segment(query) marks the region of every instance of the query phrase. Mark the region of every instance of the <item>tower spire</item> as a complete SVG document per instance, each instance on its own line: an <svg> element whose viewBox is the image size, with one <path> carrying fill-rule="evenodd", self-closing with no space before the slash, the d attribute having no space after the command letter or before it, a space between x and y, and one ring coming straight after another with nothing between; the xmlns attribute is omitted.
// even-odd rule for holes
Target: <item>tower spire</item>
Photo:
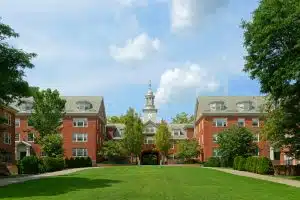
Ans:
<svg viewBox="0 0 300 200"><path fill-rule="evenodd" d="M148 87L149 90L151 90L151 80L149 80Z"/></svg>

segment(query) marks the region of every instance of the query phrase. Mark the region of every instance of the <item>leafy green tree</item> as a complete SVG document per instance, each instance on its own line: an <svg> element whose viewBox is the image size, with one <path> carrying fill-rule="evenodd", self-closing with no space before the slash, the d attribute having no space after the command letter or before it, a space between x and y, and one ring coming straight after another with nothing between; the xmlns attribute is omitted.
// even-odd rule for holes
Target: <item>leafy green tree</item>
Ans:
<svg viewBox="0 0 300 200"><path fill-rule="evenodd" d="M222 158L227 159L230 164L228 165L233 165L233 161L236 156L241 156L245 157L253 155L257 147L257 146L254 142L254 135L251 131L244 127L232 126L230 128L226 129L219 133L217 138L217 142L219 145L219 152Z"/></svg>
<svg viewBox="0 0 300 200"><path fill-rule="evenodd" d="M46 135L42 138L40 138L40 142L42 150L44 151L47 156L52 157L62 157L64 154L63 143L63 139L61 135L59 134L49 134L51 135Z"/></svg>
<svg viewBox="0 0 300 200"><path fill-rule="evenodd" d="M139 165L140 163L139 157L142 150L144 136L143 133L143 124L140 118L133 108L129 108L125 116L125 126L123 143L125 148L130 155L131 157L131 163L133 160L133 156L135 156L138 162Z"/></svg>
<svg viewBox="0 0 300 200"><path fill-rule="evenodd" d="M20 35L14 31L11 27L5 24L1 23L1 17L0 19L0 106L3 105L9 104L15 101L19 100L24 97L28 97L31 95L30 88L28 84L24 79L26 69L30 69L35 66L31 63L32 58L33 58L37 55L33 53L27 53L23 50L17 49L10 45L9 46L8 40L12 38L16 38Z"/></svg>
<svg viewBox="0 0 300 200"><path fill-rule="evenodd" d="M59 92L57 90L51 91L51 88L46 90L36 90L34 94L34 102L33 107L34 111L29 118L29 120L34 128L38 133L37 137L37 141L41 146L45 148L44 151L48 151L47 154L48 156L52 156L56 154L56 152L61 150L56 150L58 144L60 144L59 140L60 136L60 130L65 114L65 106L66 100L60 98ZM54 150L52 153L50 150ZM50 136L55 135L57 136ZM61 145L62 147L62 142Z"/></svg>
<svg viewBox="0 0 300 200"><path fill-rule="evenodd" d="M173 118L172 119L172 123L177 124L193 123L194 121L194 116L192 115L189 116L187 113L183 112L182 112L178 114Z"/></svg>
<svg viewBox="0 0 300 200"><path fill-rule="evenodd" d="M200 152L200 148L199 144L197 140L193 139L194 140L184 140L179 142L178 145L178 150L177 157L182 158L180 159L190 160L199 156Z"/></svg>
<svg viewBox="0 0 300 200"><path fill-rule="evenodd" d="M270 128L267 132L268 139L275 145L280 146L288 146L290 149L290 154L300 158L300 131L299 127L300 121L300 56L300 41L299 37L300 33L300 28L299 24L300 16L300 7L299 0L261 0L258 8L254 11L252 20L242 22L242 27L244 30L244 45L247 51L246 60L244 71L249 73L251 78L259 80L261 87L261 92L267 94L272 105L271 115L267 115L267 125L265 129ZM284 137L287 133L290 137Z"/></svg>
<svg viewBox="0 0 300 200"><path fill-rule="evenodd" d="M163 121L162 120L159 126L155 135L155 142L156 148L160 151L162 159L161 158L161 163L165 163L165 162L167 158L168 152L171 146L171 133L168 128L167 123Z"/></svg>
<svg viewBox="0 0 300 200"><path fill-rule="evenodd" d="M122 141L117 141L109 140L104 142L102 147L100 151L99 150L99 155L103 156L106 159L111 159L111 158L127 156L128 155L125 148L124 149L124 145Z"/></svg>
<svg viewBox="0 0 300 200"><path fill-rule="evenodd" d="M118 123L125 124L125 122L126 116L122 115L120 116L109 116L107 119L108 123Z"/></svg>

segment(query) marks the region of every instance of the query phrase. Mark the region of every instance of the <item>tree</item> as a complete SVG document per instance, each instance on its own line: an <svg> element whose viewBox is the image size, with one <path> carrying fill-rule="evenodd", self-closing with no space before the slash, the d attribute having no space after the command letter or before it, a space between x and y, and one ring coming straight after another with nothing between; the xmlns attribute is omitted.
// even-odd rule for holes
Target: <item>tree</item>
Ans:
<svg viewBox="0 0 300 200"><path fill-rule="evenodd" d="M19 34L14 31L11 27L2 23L0 17L0 106L9 104L24 97L30 97L30 88L28 83L23 79L25 75L25 70L33 68L35 66L31 63L31 59L37 55L33 53L27 53L23 50L17 49L12 46L8 44L7 40L19 37Z"/></svg>
<svg viewBox="0 0 300 200"><path fill-rule="evenodd" d="M267 117L267 127L271 129L266 131L270 140L279 146L288 146L290 149L290 154L296 157L300 157L300 100L300 41L299 37L300 33L300 28L299 24L300 18L300 7L299 0L262 0L253 14L253 19L247 22L245 21L241 24L244 31L244 45L247 51L245 66L244 71L249 73L251 78L259 80L261 87L261 92L268 95L270 101L274 108ZM280 116L274 115L279 112ZM272 123L276 127L271 127ZM284 136L289 133L289 137Z"/></svg>
<svg viewBox="0 0 300 200"><path fill-rule="evenodd" d="M124 146L127 151L131 156L131 162L133 161L133 157L134 155L137 159L139 165L140 163L139 156L142 150L144 136L143 133L143 124L140 118L133 108L129 108L125 116L125 125L124 136L123 143L124 141Z"/></svg>
<svg viewBox="0 0 300 200"><path fill-rule="evenodd" d="M177 157L182 158L180 159L190 160L199 156L200 152L199 148L199 144L198 141L193 139L194 140L184 140L179 142L178 146L178 150Z"/></svg>
<svg viewBox="0 0 300 200"><path fill-rule="evenodd" d="M162 121L159 126L155 135L155 142L156 148L160 151L162 159L161 158L161 163L165 163L165 162L167 158L168 152L171 146L171 133L169 130L166 122Z"/></svg>
<svg viewBox="0 0 300 200"><path fill-rule="evenodd" d="M40 141L41 147L43 151L47 156L52 157L56 157L61 156L61 158L64 154L63 143L63 139L61 135L59 134L49 134L51 135L46 135L42 138L40 138Z"/></svg>
<svg viewBox="0 0 300 200"><path fill-rule="evenodd" d="M178 114L173 118L172 119L172 123L176 124L193 123L194 121L194 116L192 115L189 116L187 113L183 112L182 112Z"/></svg>
<svg viewBox="0 0 300 200"><path fill-rule="evenodd" d="M104 142L102 147L100 151L99 150L99 155L103 156L106 159L113 159L119 157L123 157L128 155L126 151L122 142L123 141L117 141L109 140Z"/></svg>
<svg viewBox="0 0 300 200"><path fill-rule="evenodd" d="M257 147L257 146L254 142L254 137L253 133L244 127L232 126L230 128L226 129L219 133L217 138L217 142L219 145L219 154L220 154L222 158L224 158L229 161L229 163L233 164L233 159L237 156L241 156L245 157L253 155Z"/></svg>
<svg viewBox="0 0 300 200"><path fill-rule="evenodd" d="M108 123L119 123L124 124L125 122L125 116L123 115L119 116L109 116L107 119Z"/></svg>
<svg viewBox="0 0 300 200"><path fill-rule="evenodd" d="M34 100L33 109L34 111L29 118L30 121L35 130L38 132L37 141L41 146L45 148L44 151L53 150L53 152L48 152L47 155L50 156L54 155L56 152L57 145L60 144L59 139L60 130L63 120L65 113L65 106L66 100L60 98L59 92L57 90L51 91L51 88L46 90L40 90L42 91L36 90L34 93ZM51 136L55 134L57 136ZM62 147L62 142L61 145Z"/></svg>

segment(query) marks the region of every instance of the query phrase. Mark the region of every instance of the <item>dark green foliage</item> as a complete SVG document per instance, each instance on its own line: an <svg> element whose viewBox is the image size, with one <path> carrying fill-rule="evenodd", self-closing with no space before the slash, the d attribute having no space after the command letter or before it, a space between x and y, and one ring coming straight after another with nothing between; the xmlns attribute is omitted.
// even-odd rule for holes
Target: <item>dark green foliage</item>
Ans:
<svg viewBox="0 0 300 200"><path fill-rule="evenodd" d="M119 158L126 157L128 154L126 150L122 141L117 141L109 140L104 142L101 149L98 153L101 156L105 159L108 160L114 160Z"/></svg>
<svg viewBox="0 0 300 200"><path fill-rule="evenodd" d="M77 168L88 167L92 167L92 161L90 157L74 157L76 158L70 157L72 158L66 158L65 161L66 168Z"/></svg>
<svg viewBox="0 0 300 200"><path fill-rule="evenodd" d="M274 170L271 160L265 157L261 157L259 158L258 159L256 173L261 174L271 175L271 174L273 175L274 174Z"/></svg>
<svg viewBox="0 0 300 200"><path fill-rule="evenodd" d="M59 171L64 169L65 167L65 160L61 157L56 158L50 157L45 157L41 160L43 160L43 163L45 167L45 171L50 172Z"/></svg>
<svg viewBox="0 0 300 200"><path fill-rule="evenodd" d="M232 161L225 157L220 157L220 166L223 167L232 167L233 165Z"/></svg>
<svg viewBox="0 0 300 200"><path fill-rule="evenodd" d="M253 158L252 156L250 157L249 157L246 159L245 170L250 172L251 170L251 166Z"/></svg>
<svg viewBox="0 0 300 200"><path fill-rule="evenodd" d="M5 24L1 23L1 17L0 19L0 105L4 105L9 104L15 101L18 101L22 98L31 96L30 88L28 84L24 79L25 75L25 70L33 68L35 66L31 62L32 58L33 58L37 55L33 53L26 53L25 51L15 48L8 43L9 40L19 37L19 34L15 32L12 28Z"/></svg>
<svg viewBox="0 0 300 200"><path fill-rule="evenodd" d="M250 167L250 172L256 173L258 161L258 157L252 157L252 161Z"/></svg>
<svg viewBox="0 0 300 200"><path fill-rule="evenodd" d="M155 135L155 143L156 147L160 152L162 156L161 157L163 163L165 163L168 155L168 152L171 146L171 133L169 130L167 123L163 121L161 121ZM184 156L189 156L191 155L187 155L191 152L185 151L187 149L181 149L180 152L183 153L183 152L188 154L183 154L181 155Z"/></svg>
<svg viewBox="0 0 300 200"><path fill-rule="evenodd" d="M62 157L64 154L63 143L63 139L61 135L59 134L48 134L50 135L46 135L42 138L40 138L39 142L41 145L42 149L45 153L47 156L52 157Z"/></svg>
<svg viewBox="0 0 300 200"><path fill-rule="evenodd" d="M239 165L240 160L242 157L243 156L238 156L234 158L233 169L237 170Z"/></svg>
<svg viewBox="0 0 300 200"><path fill-rule="evenodd" d="M220 167L220 158L218 157L210 157L207 162L204 163L204 166L207 167Z"/></svg>
<svg viewBox="0 0 300 200"><path fill-rule="evenodd" d="M300 176L300 166L299 164L297 165L275 165L273 166L275 175L279 175L292 176Z"/></svg>
<svg viewBox="0 0 300 200"><path fill-rule="evenodd" d="M176 157L181 158L179 159L190 160L193 158L194 158L198 157L200 153L199 148L199 144L197 140L183 140L178 143L178 151Z"/></svg>
<svg viewBox="0 0 300 200"><path fill-rule="evenodd" d="M42 162L38 157L34 156L26 156L20 161L19 166L20 170L19 170L21 174L37 174L41 172L40 168L42 164Z"/></svg>
<svg viewBox="0 0 300 200"><path fill-rule="evenodd" d="M194 116L192 115L189 116L187 113L183 112L182 112L178 114L176 114L176 115L173 119L172 117L172 122L170 123L177 124L192 124L194 121Z"/></svg>
<svg viewBox="0 0 300 200"><path fill-rule="evenodd" d="M238 168L238 170L241 171L245 171L246 158L242 157L239 159Z"/></svg>

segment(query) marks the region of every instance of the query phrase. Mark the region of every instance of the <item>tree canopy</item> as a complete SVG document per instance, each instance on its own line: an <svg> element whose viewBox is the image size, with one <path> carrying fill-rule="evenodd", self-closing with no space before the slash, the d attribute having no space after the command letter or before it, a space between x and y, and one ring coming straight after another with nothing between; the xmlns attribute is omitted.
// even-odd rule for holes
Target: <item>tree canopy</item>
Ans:
<svg viewBox="0 0 300 200"><path fill-rule="evenodd" d="M194 121L194 117L195 116L191 115L186 114L188 113L183 112L176 114L176 115L173 119L172 117L172 122L170 123L178 124L182 124L187 123L187 124L195 122Z"/></svg>
<svg viewBox="0 0 300 200"><path fill-rule="evenodd" d="M120 115L122 116L111 116L107 117L107 122L110 123L118 123L125 124L125 122L126 116L124 115Z"/></svg>
<svg viewBox="0 0 300 200"><path fill-rule="evenodd" d="M166 157L167 159L168 152L171 146L171 133L169 130L166 122L162 121L159 126L155 135L155 143L156 147L160 152L162 154L163 162Z"/></svg>
<svg viewBox="0 0 300 200"><path fill-rule="evenodd" d="M9 46L8 40L14 38L18 38L19 34L17 33L8 25L1 23L1 17L0 20L0 105L4 105L9 104L24 97L28 97L31 96L29 84L24 80L25 74L25 70L33 68L35 66L31 62L32 58L33 58L37 55L33 53L27 53L21 49L17 49L10 45Z"/></svg>
<svg viewBox="0 0 300 200"><path fill-rule="evenodd" d="M117 141L109 140L104 142L102 147L98 153L106 159L112 159L116 157L120 157L127 156L127 153L122 142L123 141Z"/></svg>
<svg viewBox="0 0 300 200"><path fill-rule="evenodd" d="M178 145L178 150L177 157L188 160L198 157L200 153L199 146L199 145L198 141L193 139L194 140L184 140L179 142Z"/></svg>
<svg viewBox="0 0 300 200"><path fill-rule="evenodd" d="M290 146L290 154L294 154L294 156L300 156L300 92L300 5L299 0L262 0L253 14L253 18L249 21L245 21L241 24L244 31L244 46L246 47L247 53L245 60L246 61L244 71L249 73L251 78L259 80L261 87L261 92L268 95L269 99L269 103L273 105L271 110L266 110L270 112L266 117L266 125L265 132L273 145L286 146ZM285 137L288 133L289 137ZM268 132L266 128L269 128Z"/></svg>

